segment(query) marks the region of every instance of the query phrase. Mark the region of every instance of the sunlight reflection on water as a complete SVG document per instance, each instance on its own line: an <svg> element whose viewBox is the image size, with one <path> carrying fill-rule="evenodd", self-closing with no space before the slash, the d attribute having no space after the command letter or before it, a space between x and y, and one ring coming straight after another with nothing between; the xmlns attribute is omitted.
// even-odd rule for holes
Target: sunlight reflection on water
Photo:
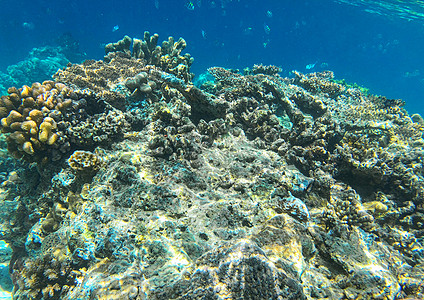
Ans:
<svg viewBox="0 0 424 300"><path fill-rule="evenodd" d="M364 0L334 0L335 2L353 5L363 8L367 12L383 15L390 17L399 17L411 21L419 21L424 22L424 1L406 1L394 0L386 1Z"/></svg>

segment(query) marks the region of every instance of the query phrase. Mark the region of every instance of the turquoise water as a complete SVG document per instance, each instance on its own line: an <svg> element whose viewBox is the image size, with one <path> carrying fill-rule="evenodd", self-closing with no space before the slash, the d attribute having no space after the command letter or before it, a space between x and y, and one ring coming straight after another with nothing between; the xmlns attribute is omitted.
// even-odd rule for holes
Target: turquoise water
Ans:
<svg viewBox="0 0 424 300"><path fill-rule="evenodd" d="M7 261L1 261L0 264L0 298L1 300L12 299L11 295L12 285L11 281L8 274L9 266ZM11 255L11 250L8 245L4 241L0 241L0 253L1 257L6 258Z"/></svg>

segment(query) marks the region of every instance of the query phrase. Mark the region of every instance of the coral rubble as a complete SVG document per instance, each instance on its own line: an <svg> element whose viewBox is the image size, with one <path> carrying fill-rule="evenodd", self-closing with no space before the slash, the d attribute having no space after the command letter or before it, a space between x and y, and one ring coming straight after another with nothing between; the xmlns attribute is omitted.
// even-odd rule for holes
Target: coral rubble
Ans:
<svg viewBox="0 0 424 300"><path fill-rule="evenodd" d="M282 78L276 66L257 66L243 75L235 71L217 67L208 70L215 80L202 83L203 90L193 85L188 75L191 58L180 56L186 41L170 39L157 47L158 36L145 33L143 41L126 37L120 42L106 45L106 59L70 65L56 73L53 80L10 90L0 101L1 124L11 154L42 167L16 165L16 172L10 172L1 187L0 235L14 251L9 265L14 286L14 299L385 299L424 298L424 237L423 122L420 116L410 116L402 107L402 101L367 94L334 81L332 72L305 74L296 72L294 78ZM181 73L174 71L181 64L187 67Z"/></svg>

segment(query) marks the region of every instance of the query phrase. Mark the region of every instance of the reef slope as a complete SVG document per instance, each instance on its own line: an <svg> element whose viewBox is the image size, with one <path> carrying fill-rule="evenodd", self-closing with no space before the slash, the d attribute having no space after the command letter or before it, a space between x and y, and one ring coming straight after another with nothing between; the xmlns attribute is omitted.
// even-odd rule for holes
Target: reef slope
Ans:
<svg viewBox="0 0 424 300"><path fill-rule="evenodd" d="M274 66L255 66L244 75L218 67L209 69L215 80L206 82L199 88L192 85L187 59L179 58L182 42L169 39L168 51L159 51L149 35L145 35L145 49L155 51L156 62L131 53L124 42L110 45L104 61L92 61L70 66L54 75L54 82L47 82L38 94L50 93L54 103L36 102L26 105L35 92L27 88L10 90L10 95L2 98L5 114L15 110L33 124L28 132L21 118L4 116L4 133L18 137L8 140L12 153L31 163L11 173L1 187L1 237L14 249L10 265L15 299L399 299L406 297L424 297L424 237L423 122L419 116L410 117L402 107L402 101L371 95L335 82L331 72L304 74L295 72L294 78L282 78ZM50 122L49 136L58 135L50 145L39 133L42 122ZM31 119L31 110L44 112L39 121ZM23 144L32 145L34 152L24 150ZM64 93L54 91L57 83ZM163 66L172 60L172 67Z"/></svg>

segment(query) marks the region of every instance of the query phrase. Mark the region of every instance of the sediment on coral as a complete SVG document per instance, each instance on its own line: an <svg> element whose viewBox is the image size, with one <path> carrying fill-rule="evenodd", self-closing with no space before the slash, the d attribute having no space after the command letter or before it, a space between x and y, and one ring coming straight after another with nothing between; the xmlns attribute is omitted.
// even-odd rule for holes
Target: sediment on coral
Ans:
<svg viewBox="0 0 424 300"><path fill-rule="evenodd" d="M132 299L198 299L202 298L293 299L363 299L423 297L424 234L423 123L418 116L409 116L399 100L365 94L362 90L335 82L331 72L304 74L296 73L294 78L282 78L275 67L257 66L245 74L218 67L208 69L213 79L204 85L207 91L195 86L188 80L155 63L158 36L146 34L143 41L137 42L144 55L131 53L129 39L106 46L110 51L104 60L71 65L54 76L55 81L10 89L9 95L1 97L2 129L11 143L10 151L18 157L27 158L52 156L61 138L70 145L57 162L47 161L42 172L35 168L8 174L0 199L6 213L1 214L1 238L9 242L14 252L11 264L15 298L72 299L118 297ZM169 39L163 48L165 54L180 53L185 43Z"/></svg>

